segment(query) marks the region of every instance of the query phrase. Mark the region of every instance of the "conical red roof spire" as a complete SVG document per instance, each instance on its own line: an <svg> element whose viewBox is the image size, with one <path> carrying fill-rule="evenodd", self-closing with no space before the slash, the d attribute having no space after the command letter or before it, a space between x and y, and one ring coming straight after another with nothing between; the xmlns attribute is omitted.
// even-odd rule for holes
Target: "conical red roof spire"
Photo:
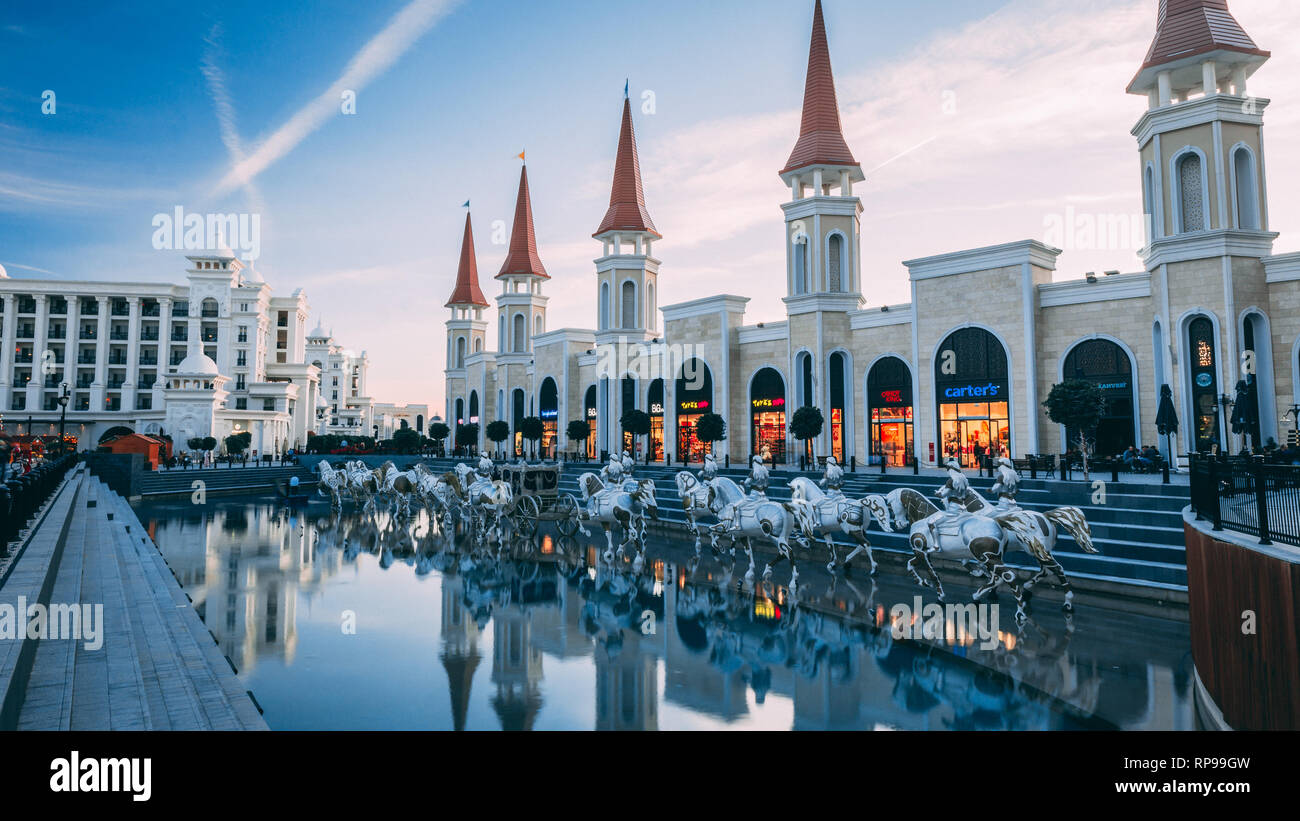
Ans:
<svg viewBox="0 0 1300 821"><path fill-rule="evenodd" d="M1143 80L1147 80L1155 69L1214 52L1230 52L1258 59L1248 62L1261 63L1270 56L1269 52L1260 49L1232 15L1225 0L1159 0L1156 34L1142 66L1130 87L1133 92Z"/></svg>
<svg viewBox="0 0 1300 821"><path fill-rule="evenodd" d="M782 174L814 165L851 166L858 165L843 136L822 10L821 0L816 0L814 14L800 135Z"/></svg>
<svg viewBox="0 0 1300 821"><path fill-rule="evenodd" d="M471 218L467 212L456 284L450 300L446 303L446 307L469 305L487 307L488 303L479 287L477 266L473 238Z"/></svg>
<svg viewBox="0 0 1300 821"><path fill-rule="evenodd" d="M526 166L521 171L514 222L508 254L497 277L531 275L545 278L549 277L538 255Z"/></svg>
<svg viewBox="0 0 1300 821"><path fill-rule="evenodd" d="M621 130L609 207L594 237L612 230L647 232L661 238L651 219L645 204L629 98L625 96Z"/></svg>

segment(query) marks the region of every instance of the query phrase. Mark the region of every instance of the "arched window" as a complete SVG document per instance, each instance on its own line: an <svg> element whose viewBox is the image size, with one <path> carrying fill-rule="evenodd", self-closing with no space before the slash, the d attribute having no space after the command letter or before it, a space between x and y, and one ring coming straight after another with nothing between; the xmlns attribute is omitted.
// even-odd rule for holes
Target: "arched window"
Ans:
<svg viewBox="0 0 1300 821"><path fill-rule="evenodd" d="M534 325L534 335L536 336L541 335L544 331L543 315L539 313L535 316Z"/></svg>
<svg viewBox="0 0 1300 821"><path fill-rule="evenodd" d="M1187 151L1177 161L1177 178L1179 189L1179 218L1178 229L1183 233L1208 229L1203 170L1203 166L1200 155L1193 151Z"/></svg>
<svg viewBox="0 0 1300 821"><path fill-rule="evenodd" d="M1144 173L1143 188L1144 208L1147 242L1149 243L1157 237L1156 228L1156 211L1155 200L1154 171L1152 167L1148 165Z"/></svg>
<svg viewBox="0 0 1300 821"><path fill-rule="evenodd" d="M464 398L457 398L455 406L455 423L457 427L463 425L466 421L465 417Z"/></svg>
<svg viewBox="0 0 1300 821"><path fill-rule="evenodd" d="M604 330L609 329L610 319L610 287L608 282L601 284L601 292L599 308L599 329Z"/></svg>
<svg viewBox="0 0 1300 821"><path fill-rule="evenodd" d="M1257 176L1254 157L1248 148L1240 146L1233 153L1233 163L1237 220L1237 227L1246 230L1256 230L1260 228Z"/></svg>
<svg viewBox="0 0 1300 821"><path fill-rule="evenodd" d="M652 329L657 327L655 314L656 310L655 297L655 288L653 284L647 284L647 302L646 321L645 328Z"/></svg>
<svg viewBox="0 0 1300 821"><path fill-rule="evenodd" d="M539 452L545 459L551 456L551 447L557 438L559 417L558 406L558 392L556 380L547 376L542 382L540 389L538 403L538 415L543 423L543 437L539 444Z"/></svg>
<svg viewBox="0 0 1300 821"><path fill-rule="evenodd" d="M901 467L908 465L913 453L913 398L911 369L901 358L885 355L868 370L866 399L870 412L870 453L873 463L883 459L887 465Z"/></svg>
<svg viewBox="0 0 1300 821"><path fill-rule="evenodd" d="M598 429L599 417L597 399L597 389L595 385L590 385L586 392L584 399L584 420L589 424L589 435L586 442L586 454L589 459L597 456Z"/></svg>
<svg viewBox="0 0 1300 821"><path fill-rule="evenodd" d="M755 373L750 385L751 413L751 431L752 455L764 455L769 464L780 464L786 462L786 395L784 379L776 369L766 366Z"/></svg>
<svg viewBox="0 0 1300 821"><path fill-rule="evenodd" d="M508 341L506 335L506 318L504 313L499 316L498 350L503 352L509 350Z"/></svg>
<svg viewBox="0 0 1300 821"><path fill-rule="evenodd" d="M965 467L978 467L981 454L1010 456L1012 452L1010 432L1008 361L1006 351L996 336L982 328L968 327L956 330L948 336L939 348L934 359L934 376L937 400L939 404L938 437L940 444L940 459L955 458Z"/></svg>
<svg viewBox="0 0 1300 821"><path fill-rule="evenodd" d="M1197 316L1187 323L1188 347L1189 354L1187 365L1189 370L1192 422L1190 428L1194 448L1199 452L1209 451L1220 440L1217 398L1218 394L1217 349L1213 323L1207 316Z"/></svg>
<svg viewBox="0 0 1300 821"><path fill-rule="evenodd" d="M466 346L466 341L464 337L457 337L456 350L456 368L464 368L465 364Z"/></svg>
<svg viewBox="0 0 1300 821"><path fill-rule="evenodd" d="M512 391L512 426L514 433L514 456L523 456L524 442L521 429L523 421L526 416L526 396L523 390L518 388Z"/></svg>
<svg viewBox="0 0 1300 821"><path fill-rule="evenodd" d="M621 327L626 329L637 328L636 283L628 279L621 285L621 316L622 320Z"/></svg>
<svg viewBox="0 0 1300 821"><path fill-rule="evenodd" d="M479 423L479 399L477 391L472 391L469 400L469 414L468 423Z"/></svg>
<svg viewBox="0 0 1300 821"><path fill-rule="evenodd" d="M846 385L849 381L847 370L847 359L843 353L837 351L829 356L828 369L828 379L830 412L828 421L831 453L840 464L847 463L850 453L848 434L848 410Z"/></svg>
<svg viewBox="0 0 1300 821"><path fill-rule="evenodd" d="M1135 414L1133 364L1127 353L1115 342L1105 339L1092 339L1080 342L1067 353L1062 366L1062 378L1089 381L1098 387L1106 401L1105 411L1095 431L1095 453L1100 457L1118 457L1130 446L1136 446ZM1078 441L1079 433L1078 429L1066 429L1066 442L1072 444Z"/></svg>
<svg viewBox="0 0 1300 821"><path fill-rule="evenodd" d="M701 360L694 358L682 364L675 386L676 414L678 433L678 458L682 461L701 461L706 448L695 436L695 426L702 415L713 412L713 386L710 368Z"/></svg>
<svg viewBox="0 0 1300 821"><path fill-rule="evenodd" d="M845 290L843 280L843 237L837 233L830 237L828 245L829 249L827 264L828 278L828 291L833 292L840 292Z"/></svg>
<svg viewBox="0 0 1300 821"><path fill-rule="evenodd" d="M513 352L525 352L527 349L527 343L526 322L523 314L515 314L513 321Z"/></svg>
<svg viewBox="0 0 1300 821"><path fill-rule="evenodd" d="M794 266L794 294L799 295L809 293L807 249L808 247L807 236L800 235L795 237L792 250Z"/></svg>
<svg viewBox="0 0 1300 821"><path fill-rule="evenodd" d="M476 338L474 342L474 352L478 353L482 351L482 338Z"/></svg>

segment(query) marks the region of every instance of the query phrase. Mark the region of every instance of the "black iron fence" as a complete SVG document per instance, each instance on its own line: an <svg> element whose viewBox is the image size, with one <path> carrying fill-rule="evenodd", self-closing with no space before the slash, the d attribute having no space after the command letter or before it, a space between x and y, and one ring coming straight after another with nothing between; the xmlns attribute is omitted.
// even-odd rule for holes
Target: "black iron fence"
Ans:
<svg viewBox="0 0 1300 821"><path fill-rule="evenodd" d="M1212 521L1214 530L1226 529L1258 537L1262 544L1270 544L1274 541L1300 546L1300 465L1267 464L1262 457L1215 458L1207 456L1191 455L1191 503L1199 518Z"/></svg>
<svg viewBox="0 0 1300 821"><path fill-rule="evenodd" d="M15 473L16 464L4 466L8 475L0 485L0 553L7 551L9 543L13 541L51 495L67 471L77 463L77 457L74 453L43 460L25 474Z"/></svg>

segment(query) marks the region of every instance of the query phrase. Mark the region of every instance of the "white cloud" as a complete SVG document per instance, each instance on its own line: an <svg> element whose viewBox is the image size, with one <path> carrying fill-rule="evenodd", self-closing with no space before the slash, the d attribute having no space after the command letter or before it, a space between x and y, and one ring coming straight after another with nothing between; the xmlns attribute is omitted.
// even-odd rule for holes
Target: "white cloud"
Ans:
<svg viewBox="0 0 1300 821"><path fill-rule="evenodd" d="M304 139L341 111L342 96L345 91L358 92L397 61L419 38L453 9L459 0L413 0L392 18L386 27L368 42L352 59L341 76L317 97L292 115L286 122L244 159L235 163L217 185L218 194L249 183L268 167L289 153Z"/></svg>

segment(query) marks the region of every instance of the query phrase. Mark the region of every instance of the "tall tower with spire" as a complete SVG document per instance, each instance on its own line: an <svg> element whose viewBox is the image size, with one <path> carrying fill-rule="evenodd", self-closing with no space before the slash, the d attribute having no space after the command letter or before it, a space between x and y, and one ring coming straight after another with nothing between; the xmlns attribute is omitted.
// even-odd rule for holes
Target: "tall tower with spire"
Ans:
<svg viewBox="0 0 1300 821"><path fill-rule="evenodd" d="M800 135L780 176L791 190L791 200L783 206L787 231L787 293L792 298L815 295L832 297L832 305L841 310L856 309L861 301L858 272L861 202L853 193L853 184L866 178L843 137L821 1L815 3Z"/></svg>
<svg viewBox="0 0 1300 821"><path fill-rule="evenodd" d="M532 350L531 337L544 333L546 328L546 307L548 299L542 292L542 286L549 276L539 257L534 225L526 163L521 171L514 219L508 254L496 278L502 285L502 291L496 298L499 316L498 335L498 349L501 354L528 353Z"/></svg>
<svg viewBox="0 0 1300 821"><path fill-rule="evenodd" d="M1147 241L1142 253L1160 307L1152 333L1157 347L1155 391L1163 382L1173 386L1181 402L1180 417L1187 420L1182 444L1189 450L1207 450L1225 434L1216 413L1217 398L1254 370L1261 394L1273 390L1268 318L1245 311L1268 292L1263 259L1271 255L1276 234L1269 231L1262 114L1270 101L1248 95L1247 80L1271 55L1260 49L1233 16L1226 0L1159 0L1155 35L1144 61L1127 90L1148 99L1148 108L1132 131L1139 145L1144 212L1147 216ZM1276 408L1261 406L1261 421L1268 430L1276 429Z"/></svg>
<svg viewBox="0 0 1300 821"><path fill-rule="evenodd" d="M653 243L662 238L649 215L645 202L629 97L625 95L620 134L609 206L593 237L602 243L603 255L596 260L598 311L597 340L601 343L622 340L645 342L655 337L657 328L657 279L660 263L652 254Z"/></svg>
<svg viewBox="0 0 1300 821"><path fill-rule="evenodd" d="M787 304L791 358L789 365L796 408L811 406L827 409L828 422L816 444L818 452L847 458L846 394L853 383L847 356L832 353L836 340L852 338L849 313L862 307L860 259L862 205L852 188L866 177L843 136L821 0L815 0L801 123L798 139L780 176L792 192L790 201L784 204L787 260Z"/></svg>
<svg viewBox="0 0 1300 821"><path fill-rule="evenodd" d="M454 396L459 396L463 406L466 383L466 360L475 354L485 351L487 322L482 315L489 305L480 288L473 236L471 217L467 212L455 288L445 306L452 312L447 325L447 368L448 406L447 417L454 434L457 426L471 421L469 407L457 408ZM480 440L483 432L480 420Z"/></svg>

